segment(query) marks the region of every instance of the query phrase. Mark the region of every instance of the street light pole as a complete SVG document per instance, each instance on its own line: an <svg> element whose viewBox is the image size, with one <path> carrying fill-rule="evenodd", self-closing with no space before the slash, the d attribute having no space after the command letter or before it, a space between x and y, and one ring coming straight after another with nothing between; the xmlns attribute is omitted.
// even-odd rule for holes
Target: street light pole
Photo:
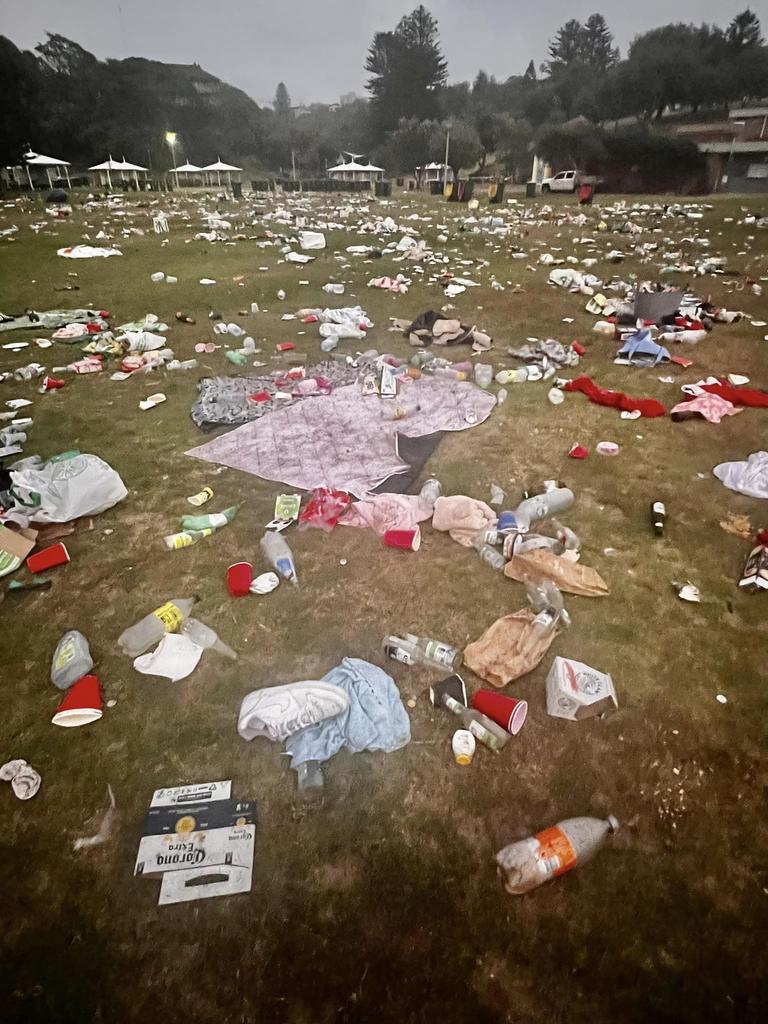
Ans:
<svg viewBox="0 0 768 1024"><path fill-rule="evenodd" d="M177 141L177 133L170 131L166 131L165 136L165 140L168 145L171 152L172 168L171 167L172 172L175 172L177 190L179 187L178 171L176 171L175 149Z"/></svg>
<svg viewBox="0 0 768 1024"><path fill-rule="evenodd" d="M450 135L450 126L448 126L446 130L446 140L445 153L443 177L443 188L444 194L447 184L448 163L449 157Z"/></svg>

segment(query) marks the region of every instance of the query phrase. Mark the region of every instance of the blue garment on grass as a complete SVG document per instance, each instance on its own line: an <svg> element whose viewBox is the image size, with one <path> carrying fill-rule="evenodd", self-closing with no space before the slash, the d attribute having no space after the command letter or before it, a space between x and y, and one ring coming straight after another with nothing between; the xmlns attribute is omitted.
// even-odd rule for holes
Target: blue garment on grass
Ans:
<svg viewBox="0 0 768 1024"><path fill-rule="evenodd" d="M631 361L644 366L654 366L663 361L669 361L671 357L667 349L654 341L651 337L649 329L645 328L628 337L623 346L617 353L618 358L627 358Z"/></svg>
<svg viewBox="0 0 768 1024"><path fill-rule="evenodd" d="M303 729L289 737L285 742L285 749L292 757L292 768L308 761L325 762L343 748L356 752L371 750L394 751L408 744L411 738L410 720L393 679L380 668L361 659L345 658L342 663L324 676L322 680L344 689L350 699L349 709L339 715Z"/></svg>

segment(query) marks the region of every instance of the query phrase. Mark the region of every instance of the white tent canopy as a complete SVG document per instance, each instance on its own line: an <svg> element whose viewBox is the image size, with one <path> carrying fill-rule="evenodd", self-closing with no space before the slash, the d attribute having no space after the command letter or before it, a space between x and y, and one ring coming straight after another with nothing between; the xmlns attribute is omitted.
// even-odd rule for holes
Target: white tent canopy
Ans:
<svg viewBox="0 0 768 1024"><path fill-rule="evenodd" d="M41 167L45 168L49 184L52 188L51 168L62 168L70 189L71 185L68 169L71 165L70 162L47 156L30 151L24 155L30 187L32 187L32 182L29 167Z"/></svg>
<svg viewBox="0 0 768 1024"><path fill-rule="evenodd" d="M217 184L221 186L221 172L226 173L228 182L231 187L231 172L240 172L242 168L223 162L219 156L216 162L205 166L201 169L204 173L209 174L216 173L217 180Z"/></svg>
<svg viewBox="0 0 768 1024"><path fill-rule="evenodd" d="M374 181L378 177L384 174L384 169L368 163L364 164L359 163L354 160L350 160L349 162L340 164L327 170L330 177L345 181Z"/></svg>
<svg viewBox="0 0 768 1024"><path fill-rule="evenodd" d="M99 164L88 167L92 171L98 171L103 182L105 177L107 184L111 189L112 183L110 172L114 171L123 172L131 172L138 188L139 183L138 172L147 173L148 168L126 161L124 157L122 161L114 160L110 154L109 159Z"/></svg>

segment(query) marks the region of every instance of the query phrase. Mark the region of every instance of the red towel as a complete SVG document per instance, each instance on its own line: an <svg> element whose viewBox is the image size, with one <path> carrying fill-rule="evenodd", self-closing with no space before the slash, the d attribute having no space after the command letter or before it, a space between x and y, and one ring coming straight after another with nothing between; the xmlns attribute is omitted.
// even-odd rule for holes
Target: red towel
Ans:
<svg viewBox="0 0 768 1024"><path fill-rule="evenodd" d="M747 388L737 388L726 382L711 385L701 385L704 391L715 394L737 406L768 408L768 392L765 392Z"/></svg>
<svg viewBox="0 0 768 1024"><path fill-rule="evenodd" d="M577 391L585 394L594 403L615 408L624 411L632 411L639 410L644 417L652 418L666 415L667 411L664 405L654 399L648 398L634 399L621 392L600 388L589 376L581 376L569 382L565 386L564 391Z"/></svg>

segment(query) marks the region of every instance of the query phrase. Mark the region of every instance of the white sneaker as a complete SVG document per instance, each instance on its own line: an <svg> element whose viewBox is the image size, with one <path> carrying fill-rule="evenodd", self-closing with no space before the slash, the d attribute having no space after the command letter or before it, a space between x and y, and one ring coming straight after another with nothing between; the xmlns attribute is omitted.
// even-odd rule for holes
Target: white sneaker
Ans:
<svg viewBox="0 0 768 1024"><path fill-rule="evenodd" d="M349 697L342 688L320 681L301 681L290 684L256 690L246 696L241 705L238 722L238 732L247 741L259 736L265 736L278 743L299 730L342 713L349 707Z"/></svg>

